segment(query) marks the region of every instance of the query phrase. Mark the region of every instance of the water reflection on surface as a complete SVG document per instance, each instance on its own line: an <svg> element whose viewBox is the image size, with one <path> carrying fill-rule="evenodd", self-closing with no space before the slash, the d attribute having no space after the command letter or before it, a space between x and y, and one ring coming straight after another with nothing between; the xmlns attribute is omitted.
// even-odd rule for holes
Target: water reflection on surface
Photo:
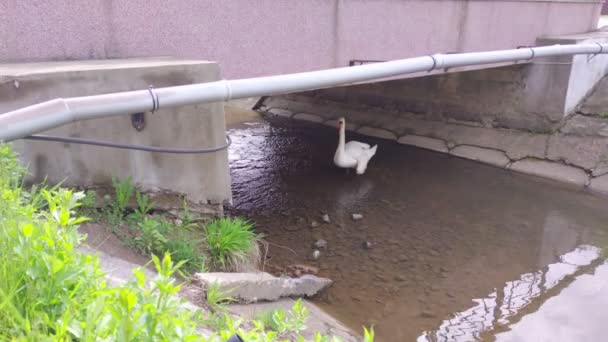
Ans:
<svg viewBox="0 0 608 342"><path fill-rule="evenodd" d="M455 314L452 318L445 320L437 330L424 333L417 341L468 341L479 340L481 336L500 326L505 326L520 319L526 313L526 309L530 310L529 305L534 305L536 300L540 304L549 298L558 295L560 290L568 286L573 280L566 278L585 271L585 266L589 266L600 258L601 252L598 248L590 246L582 246L560 257L560 262L554 263L536 272L522 275L519 280L507 282L503 288L491 293L485 298L473 300L479 304L469 309ZM559 285L561 289L553 289Z"/></svg>
<svg viewBox="0 0 608 342"><path fill-rule="evenodd" d="M445 155L364 137L354 137L358 140L379 144L378 152L364 176L347 175L331 164L337 140L337 130L316 125L280 120L271 123L258 123L230 130L234 143L230 151L234 204L228 211L233 215L243 215L251 218L270 243L268 267L274 269L294 263L305 263L318 267L321 275L333 279L335 283L325 296L317 299L319 305L358 331L362 325L374 324L380 341L411 341L421 337L430 340L504 339L520 341L516 328L528 322L528 318L565 293L596 266L596 260L587 266L569 261L574 253L583 256L598 252L593 246L606 246L607 202L582 191ZM311 260L312 246L318 239L325 239L328 245L318 260ZM321 221L322 214L329 214L332 223L325 224ZM352 213L362 213L363 220L352 221ZM372 249L363 248L365 241L372 243Z"/></svg>

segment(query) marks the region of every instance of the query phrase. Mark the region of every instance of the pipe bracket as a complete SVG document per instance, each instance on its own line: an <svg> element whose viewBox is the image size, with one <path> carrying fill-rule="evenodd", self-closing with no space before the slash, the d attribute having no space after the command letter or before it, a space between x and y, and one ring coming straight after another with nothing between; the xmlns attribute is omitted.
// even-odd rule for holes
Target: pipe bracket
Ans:
<svg viewBox="0 0 608 342"><path fill-rule="evenodd" d="M594 43L599 46L599 51L597 53L590 55L587 56L587 62L591 61L594 58L598 55L601 54L603 54L603 49L604 49L603 45L597 42Z"/></svg>
<svg viewBox="0 0 608 342"><path fill-rule="evenodd" d="M160 108L158 93L156 93L153 86L151 84L148 89L149 92L152 98L152 104L153 104L151 112L153 113Z"/></svg>

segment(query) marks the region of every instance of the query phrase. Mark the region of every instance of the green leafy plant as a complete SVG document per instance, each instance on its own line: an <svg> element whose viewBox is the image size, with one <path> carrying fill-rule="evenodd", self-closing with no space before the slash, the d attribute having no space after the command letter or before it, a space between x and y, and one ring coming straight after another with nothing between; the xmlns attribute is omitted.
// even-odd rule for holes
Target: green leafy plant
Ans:
<svg viewBox="0 0 608 342"><path fill-rule="evenodd" d="M168 240L165 236L163 231L161 230L163 226L158 220L150 218L146 218L137 224L140 232L140 235L134 238L134 245L142 252L150 255L163 253L165 251Z"/></svg>
<svg viewBox="0 0 608 342"><path fill-rule="evenodd" d="M253 230L253 225L245 220L238 218L221 218L210 223L204 230L205 238L213 266L223 270L240 270L258 262L260 257L258 238Z"/></svg>
<svg viewBox="0 0 608 342"><path fill-rule="evenodd" d="M231 302L235 302L235 299L229 296L227 292L223 291L221 287L217 284L211 284L206 290L206 301L208 306L213 310L217 312L224 312L224 305Z"/></svg>
<svg viewBox="0 0 608 342"><path fill-rule="evenodd" d="M365 327L363 327L364 333L364 337L363 341L366 342L373 342L375 338L375 332L373 326L368 329Z"/></svg>
<svg viewBox="0 0 608 342"><path fill-rule="evenodd" d="M125 216L126 209L132 197L134 188L130 176L126 179L120 180L113 177L112 182L115 194L114 200L111 204L112 210L112 215L117 218L121 218Z"/></svg>
<svg viewBox="0 0 608 342"><path fill-rule="evenodd" d="M197 272L204 272L207 270L206 265L206 257L200 246L203 241L185 227L175 227L172 236L167 241L165 245L168 252L170 252L174 259L180 261L185 261L183 271L187 274L191 274Z"/></svg>
<svg viewBox="0 0 608 342"><path fill-rule="evenodd" d="M156 204L154 202L150 202L148 195L143 194L139 191L135 191L136 199L137 206L134 213L133 213L135 220L139 221L144 219L147 215L149 213L153 210Z"/></svg>
<svg viewBox="0 0 608 342"><path fill-rule="evenodd" d="M92 209L96 207L97 199L97 194L95 190L88 190L85 192L85 196L80 200L82 208Z"/></svg>
<svg viewBox="0 0 608 342"><path fill-rule="evenodd" d="M308 310L304 305L300 299L298 299L293 306L291 310L287 312L283 309L278 309L262 313L258 318L259 321L263 323L265 328L277 332L279 337L289 333L298 334L306 329L305 321L308 319Z"/></svg>

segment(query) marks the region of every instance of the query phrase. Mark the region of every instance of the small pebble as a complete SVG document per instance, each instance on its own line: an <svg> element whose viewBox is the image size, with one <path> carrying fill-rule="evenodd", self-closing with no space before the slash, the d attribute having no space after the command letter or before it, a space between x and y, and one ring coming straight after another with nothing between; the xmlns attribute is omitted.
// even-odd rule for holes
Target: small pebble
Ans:
<svg viewBox="0 0 608 342"><path fill-rule="evenodd" d="M402 275L396 275L394 278L395 280L400 281L405 281L406 279L406 277Z"/></svg>
<svg viewBox="0 0 608 342"><path fill-rule="evenodd" d="M323 249L327 247L327 241L323 239L318 239L314 244L315 247L319 249Z"/></svg>
<svg viewBox="0 0 608 342"><path fill-rule="evenodd" d="M434 318L436 316L435 313L429 310L422 310L421 315L422 317L427 318Z"/></svg>
<svg viewBox="0 0 608 342"><path fill-rule="evenodd" d="M312 256L314 260L316 260L320 257L321 253L319 250L314 250Z"/></svg>
<svg viewBox="0 0 608 342"><path fill-rule="evenodd" d="M319 225L319 223L318 222L313 220L310 225L312 229L313 228L317 228Z"/></svg>
<svg viewBox="0 0 608 342"><path fill-rule="evenodd" d="M369 241L365 241L363 244L363 247L366 249L371 249L373 245L373 243Z"/></svg>
<svg viewBox="0 0 608 342"><path fill-rule="evenodd" d="M363 217L363 215L355 213L352 214L352 219L356 221L359 220L361 220Z"/></svg>
<svg viewBox="0 0 608 342"><path fill-rule="evenodd" d="M409 259L409 257L407 255L403 254L401 255L400 255L398 260L402 262L410 260Z"/></svg>
<svg viewBox="0 0 608 342"><path fill-rule="evenodd" d="M328 223L332 222L331 221L330 218L328 214L324 214L322 217L323 222Z"/></svg>

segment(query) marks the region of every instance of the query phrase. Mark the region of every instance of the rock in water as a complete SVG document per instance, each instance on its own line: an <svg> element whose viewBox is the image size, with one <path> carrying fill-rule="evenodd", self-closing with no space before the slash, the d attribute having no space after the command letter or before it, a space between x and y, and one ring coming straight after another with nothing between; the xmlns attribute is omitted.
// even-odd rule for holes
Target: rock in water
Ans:
<svg viewBox="0 0 608 342"><path fill-rule="evenodd" d="M332 222L331 221L330 218L328 214L324 214L322 217L323 222L328 223Z"/></svg>
<svg viewBox="0 0 608 342"><path fill-rule="evenodd" d="M323 239L319 239L314 243L314 247L316 247L318 249L323 249L327 247L327 241Z"/></svg>
<svg viewBox="0 0 608 342"><path fill-rule="evenodd" d="M314 250L312 256L314 260L320 259L319 258L321 254L322 253L318 250Z"/></svg>
<svg viewBox="0 0 608 342"><path fill-rule="evenodd" d="M361 220L363 217L363 215L357 213L353 213L352 215L352 219L355 221Z"/></svg>

